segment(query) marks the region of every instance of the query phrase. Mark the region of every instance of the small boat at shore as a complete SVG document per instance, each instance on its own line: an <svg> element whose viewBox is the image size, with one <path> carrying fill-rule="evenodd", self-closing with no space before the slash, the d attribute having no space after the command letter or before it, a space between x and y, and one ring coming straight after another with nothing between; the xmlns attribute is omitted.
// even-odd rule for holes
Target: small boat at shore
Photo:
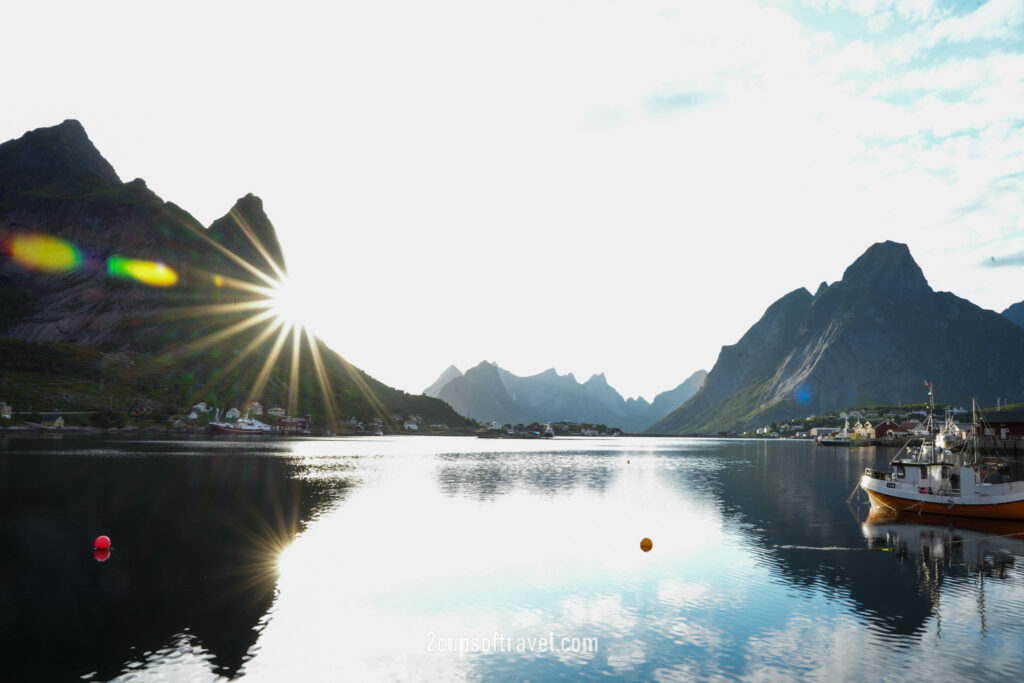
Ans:
<svg viewBox="0 0 1024 683"><path fill-rule="evenodd" d="M902 450L891 460L889 470L866 469L860 480L860 488L865 491L874 507L895 511L912 511L918 513L992 519L1024 519L1024 471L1014 459L1003 457L981 457L977 442L984 430L975 413L974 426L962 449L956 452L938 446L936 441L926 439L919 448L908 450L904 457L900 457Z"/></svg>
<svg viewBox="0 0 1024 683"><path fill-rule="evenodd" d="M845 419L843 431L820 437L816 439L817 444L821 446L851 446L855 443L852 437L854 433L849 430L849 417L844 412L842 415Z"/></svg>

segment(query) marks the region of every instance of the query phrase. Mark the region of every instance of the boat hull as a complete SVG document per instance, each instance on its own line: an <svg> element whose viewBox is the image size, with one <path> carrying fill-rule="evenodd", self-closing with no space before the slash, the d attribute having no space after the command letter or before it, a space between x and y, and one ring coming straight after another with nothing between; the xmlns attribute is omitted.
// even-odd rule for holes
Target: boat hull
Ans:
<svg viewBox="0 0 1024 683"><path fill-rule="evenodd" d="M226 435L264 436L272 433L267 430L243 429L210 424L209 427L212 433Z"/></svg>
<svg viewBox="0 0 1024 683"><path fill-rule="evenodd" d="M873 505L880 508L896 511L909 511L939 515L994 519L1024 519L1024 500L1010 501L991 504L968 504L945 502L938 502L920 499L907 498L879 492L863 485L862 487L867 493Z"/></svg>

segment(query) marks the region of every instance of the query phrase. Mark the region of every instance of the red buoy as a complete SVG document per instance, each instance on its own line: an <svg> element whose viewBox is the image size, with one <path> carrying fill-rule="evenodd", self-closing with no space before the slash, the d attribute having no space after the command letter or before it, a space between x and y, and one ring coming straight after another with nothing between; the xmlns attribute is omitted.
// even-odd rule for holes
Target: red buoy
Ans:
<svg viewBox="0 0 1024 683"><path fill-rule="evenodd" d="M104 562L108 560L112 552L108 549L101 550L97 549L94 552L94 557L97 562Z"/></svg>
<svg viewBox="0 0 1024 683"><path fill-rule="evenodd" d="M111 541L109 537L105 535L100 535L102 536L97 537L94 543L94 549L99 550L108 550L111 545Z"/></svg>

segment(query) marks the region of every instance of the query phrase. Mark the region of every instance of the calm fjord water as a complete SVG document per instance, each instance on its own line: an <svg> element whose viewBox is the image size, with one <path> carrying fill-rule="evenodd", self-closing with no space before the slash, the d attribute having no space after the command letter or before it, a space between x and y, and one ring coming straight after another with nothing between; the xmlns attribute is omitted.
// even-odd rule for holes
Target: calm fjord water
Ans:
<svg viewBox="0 0 1024 683"><path fill-rule="evenodd" d="M1014 679L1024 663L1024 540L1022 524L951 526L948 519L875 519L865 504L843 503L864 467L885 463L890 452L818 448L807 442L668 439L559 439L544 442L415 437L269 441L254 440L0 437L0 680L549 680L555 678L618 678L630 680L923 678ZM93 556L92 541L100 533L112 536L114 551L104 563ZM654 541L650 553L639 549L644 536Z"/></svg>

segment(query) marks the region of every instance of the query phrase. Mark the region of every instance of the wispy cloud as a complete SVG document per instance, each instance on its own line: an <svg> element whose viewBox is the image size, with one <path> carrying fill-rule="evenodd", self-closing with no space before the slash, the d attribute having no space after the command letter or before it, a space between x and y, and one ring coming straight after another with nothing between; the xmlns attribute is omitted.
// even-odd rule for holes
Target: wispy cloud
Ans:
<svg viewBox="0 0 1024 683"><path fill-rule="evenodd" d="M985 267L995 268L1012 267L1024 267L1024 252L1019 252L998 257L993 256L979 264Z"/></svg>
<svg viewBox="0 0 1024 683"><path fill-rule="evenodd" d="M651 112L659 114L676 112L680 110L692 108L712 101L714 96L704 92L680 90L654 93L648 96L645 101L647 107Z"/></svg>

